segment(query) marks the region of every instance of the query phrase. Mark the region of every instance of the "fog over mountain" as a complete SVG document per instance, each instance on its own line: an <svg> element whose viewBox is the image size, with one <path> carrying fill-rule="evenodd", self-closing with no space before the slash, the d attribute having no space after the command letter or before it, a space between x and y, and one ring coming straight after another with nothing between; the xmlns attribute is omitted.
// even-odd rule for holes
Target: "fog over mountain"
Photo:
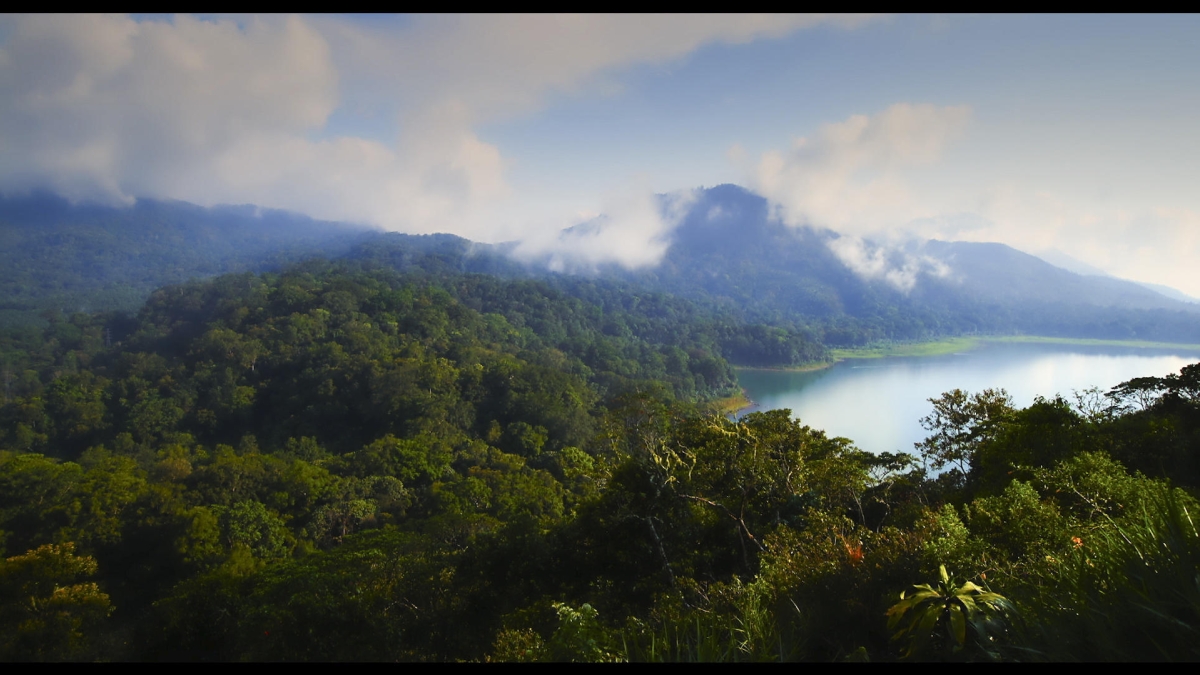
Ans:
<svg viewBox="0 0 1200 675"><path fill-rule="evenodd" d="M631 219L599 217L542 242L477 243L454 235L404 235L247 206L204 208L181 202L140 201L133 207L78 206L47 196L0 200L0 230L5 320L27 319L48 308L64 311L133 310L156 286L229 272L270 270L314 256L348 258L398 268L567 279L577 277L673 294L731 309L748 321L817 329L829 342L855 344L874 339L919 339L943 335L1011 333L1200 342L1200 305L1179 301L1136 283L1110 277L1076 274L1000 243L929 241L881 242L824 229L784 224L764 198L734 184L659 197L657 204L641 205L645 224L668 223L653 231L631 229ZM645 217L648 207L661 210L656 218ZM649 236L654 245L635 248Z"/></svg>
<svg viewBox="0 0 1200 675"><path fill-rule="evenodd" d="M1028 252L1057 267L1085 276L1111 276L1106 271L1083 262L1057 249L1049 249L1042 251L1030 251Z"/></svg>
<svg viewBox="0 0 1200 675"><path fill-rule="evenodd" d="M1142 286L1172 299L1191 304L1200 304L1200 299L1194 297L1186 294L1174 288L1164 285L1145 282L1135 282Z"/></svg>
<svg viewBox="0 0 1200 675"><path fill-rule="evenodd" d="M946 278L949 291L955 283L963 292L983 298L1016 302L1073 302L1100 307L1196 311L1200 308L1187 305L1135 282L1105 276L1081 275L1050 264L1036 257L998 243L946 242L932 240L921 245L920 250L944 262L953 272Z"/></svg>
<svg viewBox="0 0 1200 675"><path fill-rule="evenodd" d="M1054 248L1114 276L1166 285L1199 297L1200 199L1195 190L1200 134L1191 114L1199 81L1195 16L549 15L308 16L7 14L0 21L0 195L16 197L41 189L77 202L130 205L140 200L181 200L205 206L248 203L411 234L449 232L480 242L520 241L526 256L552 255L560 230L604 213L613 225L602 242L591 233L577 242L593 256L580 264L643 266L657 260L675 223L647 207L658 194L688 186L738 183L766 197L787 225L829 228L848 237L832 248L849 267L904 288L939 268L929 259L882 251L874 244L911 237L949 241L1000 242L1030 253Z"/></svg>
<svg viewBox="0 0 1200 675"><path fill-rule="evenodd" d="M723 185L690 194L687 212L673 217L676 227L661 238L664 254L659 262L628 269L615 264L598 267L602 274L629 279L685 293L700 291L733 301L755 304L771 303L799 313L825 315L846 311L853 314L868 297L925 306L965 299L1006 304L1015 302L1060 303L1108 308L1194 311L1198 309L1133 282L1114 278L1076 274L1003 244L912 240L899 244L888 244L820 228L788 226L774 215L766 199L735 185ZM579 241L602 242L606 221L599 219L563 232L560 249L540 261L550 268L578 272L588 269L583 263L570 264L581 256L594 258L598 253L588 250L572 254Z"/></svg>
<svg viewBox="0 0 1200 675"><path fill-rule="evenodd" d="M1082 262L1058 250L1052 249L1047 251L1037 252L1036 256L1056 266L1081 275L1113 278L1113 276L1101 269ZM1200 300L1169 286L1141 281L1134 281L1138 285L1175 300L1188 303L1200 303Z"/></svg>
<svg viewBox="0 0 1200 675"><path fill-rule="evenodd" d="M63 198L42 193L26 197L0 199L0 324L20 322L46 309L65 312L136 311L151 291L162 285L227 273L271 269L315 255L335 256L348 252L353 245L376 231L370 228L318 220L288 212L260 208L250 205L206 208L180 201L140 200L128 207L71 204Z"/></svg>

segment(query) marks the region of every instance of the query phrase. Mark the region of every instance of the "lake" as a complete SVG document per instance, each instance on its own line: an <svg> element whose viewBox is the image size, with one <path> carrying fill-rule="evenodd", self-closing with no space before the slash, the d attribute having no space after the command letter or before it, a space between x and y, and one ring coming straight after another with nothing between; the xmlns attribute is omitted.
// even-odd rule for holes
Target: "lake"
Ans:
<svg viewBox="0 0 1200 675"><path fill-rule="evenodd" d="M927 436L918 421L933 410L928 400L956 388L972 393L988 388L1005 388L1017 406L1026 407L1039 395L1050 398L1059 393L1071 401L1073 392L1095 386L1105 390L1138 376L1164 376L1200 359L1200 351L1187 348L1149 348L1010 342L981 342L977 347L961 353L933 356L848 359L820 371L802 372L738 369L739 382L754 405L738 413L787 408L805 424L831 435L851 438L859 448L872 452L914 452L913 445Z"/></svg>

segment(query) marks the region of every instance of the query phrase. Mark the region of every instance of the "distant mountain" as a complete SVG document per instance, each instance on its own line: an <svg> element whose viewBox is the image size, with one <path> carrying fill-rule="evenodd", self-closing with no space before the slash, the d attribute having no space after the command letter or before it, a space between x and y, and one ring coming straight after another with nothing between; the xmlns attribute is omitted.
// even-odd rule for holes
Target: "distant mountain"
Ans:
<svg viewBox="0 0 1200 675"><path fill-rule="evenodd" d="M555 272L547 260L518 262L509 256L516 246L479 244L453 235L403 235L247 206L206 208L180 202L141 201L129 208L78 206L48 195L0 200L0 325L33 322L45 311L136 310L151 291L161 285L230 272L269 270L312 257L344 258L424 275L475 273L509 277L533 276L553 280L567 293L594 292L594 283L673 294L716 307L740 321L795 329L830 345L854 345L882 339L919 339L948 335L1013 333L1200 343L1200 304L1182 302L1139 284L1110 277L1076 274L1002 244L930 241L888 244L841 236L831 230L788 226L773 216L766 200L740 187L725 184L701 191L670 236L669 246L659 264L632 270L613 265ZM604 224L596 220L563 235L566 242Z"/></svg>
<svg viewBox="0 0 1200 675"><path fill-rule="evenodd" d="M1146 282L1134 282L1142 286L1174 300L1187 303L1196 304L1200 304L1200 299L1186 294L1174 288L1168 286Z"/></svg>
<svg viewBox="0 0 1200 675"><path fill-rule="evenodd" d="M1057 249L1050 249L1031 253L1031 254L1057 267L1085 276L1112 276L1101 269L1083 262Z"/></svg>
<svg viewBox="0 0 1200 675"><path fill-rule="evenodd" d="M0 199L0 324L26 323L44 311L136 310L150 292L161 285L231 272L261 271L316 255L340 256L378 233L365 227L316 220L291 213L248 206L202 207L187 203L141 200L131 207L73 205L55 196L38 195Z"/></svg>
<svg viewBox="0 0 1200 675"><path fill-rule="evenodd" d="M949 265L953 272L948 281L960 286L961 291L973 296L1003 302L1082 304L1108 308L1143 309L1164 309L1180 311L1198 311L1200 307L1191 307L1137 283L1108 276L1080 275L1050 264L1039 258L998 243L943 242L934 240L923 244L922 250Z"/></svg>
<svg viewBox="0 0 1200 675"><path fill-rule="evenodd" d="M1087 276L1115 277L1100 269L1082 262L1058 250L1050 250L1037 253L1034 255L1051 264L1075 273ZM1191 296L1169 286L1139 281L1132 282L1173 300L1189 303L1200 303L1200 299Z"/></svg>
<svg viewBox="0 0 1200 675"><path fill-rule="evenodd" d="M627 273L611 267L607 273L683 295L704 297L735 306L770 308L784 313L826 317L867 312L875 305L893 303L901 299L900 294L865 283L834 255L827 244L833 232L791 228L770 217L766 200L737 186L725 185L705 190L673 232L671 244L662 261L653 268Z"/></svg>
<svg viewBox="0 0 1200 675"><path fill-rule="evenodd" d="M891 246L843 238L829 230L787 226L771 215L767 200L735 185L723 185L702 191L674 232L667 252L659 265L630 272L614 266L602 269L601 276L740 309L748 320L819 327L829 343L857 343L881 338L912 339L948 334L1011 333L1200 342L1200 306L1177 301L1135 283L1109 277L1078 275L1002 244L930 241Z"/></svg>

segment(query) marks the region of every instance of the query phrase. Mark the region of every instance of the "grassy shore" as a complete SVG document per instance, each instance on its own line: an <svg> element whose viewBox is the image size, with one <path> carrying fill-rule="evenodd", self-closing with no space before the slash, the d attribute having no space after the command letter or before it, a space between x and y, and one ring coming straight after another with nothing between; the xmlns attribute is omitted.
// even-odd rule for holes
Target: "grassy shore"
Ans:
<svg viewBox="0 0 1200 675"><path fill-rule="evenodd" d="M831 360L792 366L761 367L735 366L735 370L751 370L801 372L815 371L827 368L845 359L863 359L899 356L928 356L960 352L977 346L979 340L975 338L950 338L936 341L892 344L850 349L830 349Z"/></svg>
<svg viewBox="0 0 1200 675"><path fill-rule="evenodd" d="M1187 344L1129 340L1115 340L1050 337L1020 335L1016 336L989 336L950 338L935 341L891 344L852 349L832 349L831 354L836 362L845 359L879 358L897 356L928 356L955 353L970 350L985 342L1057 344L1087 346L1102 346L1185 350L1200 352L1200 344Z"/></svg>
<svg viewBox="0 0 1200 675"><path fill-rule="evenodd" d="M935 341L891 344L852 349L831 349L831 354L834 360L894 357L895 356L930 356L955 353L965 351L976 347L980 343L980 338L965 337L961 338L949 338Z"/></svg>
<svg viewBox="0 0 1200 675"><path fill-rule="evenodd" d="M1191 344L1156 342L1132 340L1111 340L1076 338L1068 338L1029 336L998 336L992 337L977 338L982 341L1001 342L1022 342L1090 346L1113 346L1143 348L1172 349L1181 349L1200 352L1200 344Z"/></svg>
<svg viewBox="0 0 1200 675"><path fill-rule="evenodd" d="M713 400L710 404L713 408L722 414L734 414L743 409L750 407L754 403L743 394L745 393L740 393L733 396Z"/></svg>
<svg viewBox="0 0 1200 675"><path fill-rule="evenodd" d="M732 366L736 371L772 371L795 372L807 372L825 369L829 367L839 359L832 360L834 361L809 363L800 365L788 366L773 366L769 367L761 366Z"/></svg>
<svg viewBox="0 0 1200 675"><path fill-rule="evenodd" d="M1177 349L1200 352L1200 345L1129 340L1112 340L1031 336L987 336L948 338L932 341L876 345L860 348L830 349L831 361L793 366L767 367L751 367L737 366L736 370L761 370L799 372L820 370L847 359L873 359L889 357L930 356L958 353L973 349L985 342L1032 343L1165 349Z"/></svg>

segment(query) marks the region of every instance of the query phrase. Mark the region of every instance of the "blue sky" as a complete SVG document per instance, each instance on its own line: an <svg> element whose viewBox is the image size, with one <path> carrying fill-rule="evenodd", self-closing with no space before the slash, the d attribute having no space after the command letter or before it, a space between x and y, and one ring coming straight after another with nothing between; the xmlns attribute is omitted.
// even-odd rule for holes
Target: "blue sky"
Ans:
<svg viewBox="0 0 1200 675"><path fill-rule="evenodd" d="M483 241L523 240L530 251L554 245L556 231L603 212L617 224L614 236L595 245L589 256L650 265L671 219L653 208L652 193L676 193L682 205L693 188L733 181L765 195L789 224L821 226L887 243L914 237L998 241L1035 253L1054 249L1118 276L1169 285L1200 296L1200 192L1200 126L1194 124L1200 96L1200 16L905 15L874 17L741 16L8 16L0 20L0 192L48 188L75 200L130 204L136 198L174 198L203 204L252 203L409 232L449 231Z"/></svg>

